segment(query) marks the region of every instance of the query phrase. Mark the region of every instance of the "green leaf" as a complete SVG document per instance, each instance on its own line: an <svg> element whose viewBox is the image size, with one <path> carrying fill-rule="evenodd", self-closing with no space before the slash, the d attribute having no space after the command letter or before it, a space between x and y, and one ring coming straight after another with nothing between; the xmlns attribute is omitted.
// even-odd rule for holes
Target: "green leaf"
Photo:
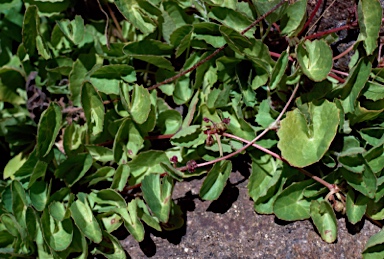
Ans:
<svg viewBox="0 0 384 259"><path fill-rule="evenodd" d="M218 24L207 22L200 22L202 23L197 23L193 24L194 31L193 38L194 39L203 41L208 44L215 48L219 48L223 46L226 43L221 34L219 30L220 26Z"/></svg>
<svg viewBox="0 0 384 259"><path fill-rule="evenodd" d="M243 50L246 48L250 48L251 46L251 42L244 36L235 30L229 27L221 25L219 30L228 45L231 49L239 54L243 54Z"/></svg>
<svg viewBox="0 0 384 259"><path fill-rule="evenodd" d="M271 111L270 102L269 100L265 99L260 104L258 112L256 116L255 121L264 128L268 128L275 120L271 115Z"/></svg>
<svg viewBox="0 0 384 259"><path fill-rule="evenodd" d="M163 225L163 227L166 231L170 231L181 228L183 226L184 222L183 212L180 207L179 205L175 204L175 203L172 199L171 201L171 208L170 215L169 219L167 223Z"/></svg>
<svg viewBox="0 0 384 259"><path fill-rule="evenodd" d="M83 177L87 171L91 168L92 164L92 157L88 154L78 154L77 156L71 157L70 157L64 161L64 162L59 165L55 172L55 176L64 180L69 187L73 185Z"/></svg>
<svg viewBox="0 0 384 259"><path fill-rule="evenodd" d="M171 2L169 1L163 3L164 11L162 12L162 16L164 20L161 27L163 35L165 41L168 42L170 41L170 36L175 29L180 27L188 23L192 22L193 18L185 12L182 8L179 3L175 2Z"/></svg>
<svg viewBox="0 0 384 259"><path fill-rule="evenodd" d="M143 124L147 119L149 115L151 108L150 95L147 89L140 85L135 84L133 89L133 93L130 105L130 113L134 121L139 124Z"/></svg>
<svg viewBox="0 0 384 259"><path fill-rule="evenodd" d="M287 70L288 60L288 53L285 51L281 53L281 55L278 60L272 71L271 77L270 88L272 90L276 88L279 84L285 74L286 68Z"/></svg>
<svg viewBox="0 0 384 259"><path fill-rule="evenodd" d="M110 65L106 65L101 67L94 71L91 75L90 80L97 90L106 94L114 94L119 95L119 85L121 84L121 80L128 83L132 83L136 81L136 72L134 68L128 65L124 64L112 64Z"/></svg>
<svg viewBox="0 0 384 259"><path fill-rule="evenodd" d="M374 198L376 193L377 187L377 179L375 175L372 171L369 165L365 162L364 171L361 173L357 173L351 172L343 168L340 168L341 171L343 176L346 180L350 186L364 195L372 199Z"/></svg>
<svg viewBox="0 0 384 259"><path fill-rule="evenodd" d="M143 147L144 139L135 123L129 118L125 118L119 128L114 141L113 146L113 152L114 158L117 163L124 163L128 161L128 157L132 158L136 156L140 149Z"/></svg>
<svg viewBox="0 0 384 259"><path fill-rule="evenodd" d="M28 204L27 197L25 191L22 186L20 182L14 180L11 185L12 201L12 212L16 219L23 228L26 228L26 212Z"/></svg>
<svg viewBox="0 0 384 259"><path fill-rule="evenodd" d="M129 166L125 164L120 164L122 165L119 165L115 172L111 186L112 189L116 189L121 192L127 184L128 178L130 175L130 168Z"/></svg>
<svg viewBox="0 0 384 259"><path fill-rule="evenodd" d="M36 40L36 45L37 51L43 58L47 60L51 58L51 54L47 45L41 36L42 35L37 35Z"/></svg>
<svg viewBox="0 0 384 259"><path fill-rule="evenodd" d="M268 12L269 11L281 1L277 0L251 0L254 5L259 15L260 16ZM277 20L281 19L282 15L284 15L289 2L285 2L283 5L266 17L266 20L270 23L276 22Z"/></svg>
<svg viewBox="0 0 384 259"><path fill-rule="evenodd" d="M158 231L162 231L159 220L156 217L152 216L143 200L136 198L136 200L138 211L138 217L143 221L149 226L157 230Z"/></svg>
<svg viewBox="0 0 384 259"><path fill-rule="evenodd" d="M40 1L34 0L25 0L25 2L31 5L35 5L38 7L39 11L39 15L41 15L49 17L55 15L59 15L59 14L67 9L71 3L70 1L66 0L61 1L59 0Z"/></svg>
<svg viewBox="0 0 384 259"><path fill-rule="evenodd" d="M225 160L226 161L216 163L209 172L202 185L200 191L199 195L202 199L207 200L214 200L218 199L224 189L224 188L232 170L232 165L231 161Z"/></svg>
<svg viewBox="0 0 384 259"><path fill-rule="evenodd" d="M173 52L173 46L170 45L162 42L150 39L148 41L147 39L135 42L131 42L124 46L123 50L126 54L130 55L159 56L170 56Z"/></svg>
<svg viewBox="0 0 384 259"><path fill-rule="evenodd" d="M304 25L305 20L306 16L307 0L299 0L288 6L285 14L282 16L280 28L282 34L284 34L290 37L295 36L298 34Z"/></svg>
<svg viewBox="0 0 384 259"><path fill-rule="evenodd" d="M232 28L238 32L240 33L240 32L248 27L252 22L249 18L242 13L236 11L225 7L214 7L210 9L209 17L219 21L220 22L228 27ZM246 33L245 34L246 36L251 37L255 31L255 28L253 27Z"/></svg>
<svg viewBox="0 0 384 259"><path fill-rule="evenodd" d="M205 142L205 134L201 131L201 126L197 125L193 125L182 129L173 136L170 140L172 144L177 146L184 147L188 147L197 146Z"/></svg>
<svg viewBox="0 0 384 259"><path fill-rule="evenodd" d="M163 162L160 163L161 166L167 174L173 178L178 181L182 181L184 180L182 179L187 177L184 173L180 171L176 168L173 166L172 166L170 162L165 163Z"/></svg>
<svg viewBox="0 0 384 259"><path fill-rule="evenodd" d="M110 189L105 189L98 191L94 191L88 196L91 203L95 203L98 205L93 206L94 210L96 210L99 212L108 212L112 211L116 208L126 208L126 203L123 197L118 193L114 190Z"/></svg>
<svg viewBox="0 0 384 259"><path fill-rule="evenodd" d="M5 213L0 215L0 219L3 226L4 226L8 233L15 237L23 239L25 239L27 233L24 230L20 225L16 219L12 214L8 213Z"/></svg>
<svg viewBox="0 0 384 259"><path fill-rule="evenodd" d="M365 259L369 259L382 258L384 255L383 242L384 244L384 229L381 229L379 232L372 236L370 238L367 242L363 251L363 255Z"/></svg>
<svg viewBox="0 0 384 259"><path fill-rule="evenodd" d="M80 44L82 41L84 37L85 31L84 22L83 18L79 15L76 15L74 20L70 21L66 19L64 20L58 21L56 22L58 26L66 37L70 40L76 45Z"/></svg>
<svg viewBox="0 0 384 259"><path fill-rule="evenodd" d="M48 108L42 113L38 126L37 138L37 142L36 149L38 157L41 158L47 156L55 142L58 134L60 130L62 121L62 116L60 108L55 102L51 102Z"/></svg>
<svg viewBox="0 0 384 259"><path fill-rule="evenodd" d="M358 223L361 220L365 213L367 208L368 198L362 194L358 194L356 198L356 196L354 191L353 190L349 190L347 195L346 202L346 212L348 219L348 221L354 224Z"/></svg>
<svg viewBox="0 0 384 259"><path fill-rule="evenodd" d="M273 187L277 185L282 173L281 163L276 161L269 155L264 155L259 158L252 158L252 169L248 184L247 186L249 195L255 202L261 198L267 195L268 191L272 189Z"/></svg>
<svg viewBox="0 0 384 259"><path fill-rule="evenodd" d="M122 217L124 221L124 224L126 228L129 232L134 237L136 241L140 242L143 241L144 237L144 227L140 220L138 216L137 205L137 200L135 199L128 203L128 208L120 208L116 209L116 213L117 211Z"/></svg>
<svg viewBox="0 0 384 259"><path fill-rule="evenodd" d="M189 104L187 115L184 118L183 125L182 123L182 128L186 128L186 127L190 126L191 123L194 117L196 111L196 107L199 101L199 95L200 91L196 91L196 92Z"/></svg>
<svg viewBox="0 0 384 259"><path fill-rule="evenodd" d="M131 176L129 179L129 185L134 185L140 183L144 177L144 176L148 174L162 172L163 170L160 164L161 162L168 163L169 159L164 151L150 150L148 151L142 152L128 163L131 169Z"/></svg>
<svg viewBox="0 0 384 259"><path fill-rule="evenodd" d="M185 25L175 29L170 36L170 43L174 46L176 47L176 57L178 57L190 46L193 33L193 26L189 25Z"/></svg>
<svg viewBox="0 0 384 259"><path fill-rule="evenodd" d="M77 59L73 64L72 69L69 75L69 89L71 93L70 97L73 102L74 106L80 106L81 104L81 92L83 83L86 79L88 70L80 59Z"/></svg>
<svg viewBox="0 0 384 259"><path fill-rule="evenodd" d="M38 35L38 28L40 24L39 21L38 10L36 6L33 5L28 7L24 14L23 27L22 33L23 37L23 45L29 55L33 56L36 51L36 39Z"/></svg>
<svg viewBox="0 0 384 259"><path fill-rule="evenodd" d="M373 148L366 153L365 152L364 157L370 167L375 174L379 174L384 167L384 145L381 144Z"/></svg>
<svg viewBox="0 0 384 259"><path fill-rule="evenodd" d="M311 201L310 210L311 219L312 219L315 225L323 240L328 243L332 243L336 240L337 236L337 221L336 216L332 207L327 201L316 201Z"/></svg>
<svg viewBox="0 0 384 259"><path fill-rule="evenodd" d="M180 128L182 123L182 119L181 115L178 111L174 110L168 110L163 112L162 112L158 115L158 119L157 122L161 130L161 134L173 134L177 132Z"/></svg>
<svg viewBox="0 0 384 259"><path fill-rule="evenodd" d="M280 219L288 221L293 221L307 219L310 217L310 206L311 202L306 199L303 195L303 190L314 181L312 180L307 180L301 182L295 183L291 185L282 191L276 199L274 205L274 212L276 216Z"/></svg>
<svg viewBox="0 0 384 259"><path fill-rule="evenodd" d="M4 169L3 176L3 178L4 180L8 178L14 179L14 176L17 171L22 167L25 162L26 164L27 159L22 152L20 153L9 160Z"/></svg>
<svg viewBox="0 0 384 259"><path fill-rule="evenodd" d="M193 94L193 92L189 78L184 76L177 80L176 84L175 85L175 89L173 93L173 99L176 104L179 105L185 104L188 100L189 101Z"/></svg>
<svg viewBox="0 0 384 259"><path fill-rule="evenodd" d="M113 232L121 226L123 222L122 218L116 213L113 214L109 216L106 216L102 217L101 220L106 231L109 233Z"/></svg>
<svg viewBox="0 0 384 259"><path fill-rule="evenodd" d="M382 8L379 1L373 0L360 0L358 3L358 22L360 29L360 33L357 41L364 41L364 47L368 55L371 55L377 47L377 40L379 36L380 27L382 22Z"/></svg>
<svg viewBox="0 0 384 259"><path fill-rule="evenodd" d="M53 202L49 204L49 212L52 217L56 220L58 221L62 221L70 215L65 215L67 214L67 210L63 202L53 201Z"/></svg>
<svg viewBox="0 0 384 259"><path fill-rule="evenodd" d="M85 137L87 129L86 125L80 125L73 123L72 123L65 128L63 140L63 145L65 153L69 156L83 151L83 144Z"/></svg>
<svg viewBox="0 0 384 259"><path fill-rule="evenodd" d="M242 118L238 118L235 113L223 112L223 117L226 118L230 118L230 123L231 124L227 125L227 129L233 134L239 137L243 138L247 140L251 140L255 138L256 134L255 133L255 129L248 123Z"/></svg>
<svg viewBox="0 0 384 259"><path fill-rule="evenodd" d="M70 209L72 218L79 229L85 236L91 240L96 243L100 243L102 240L102 233L100 227L87 202L83 203L81 200L77 200L72 203Z"/></svg>
<svg viewBox="0 0 384 259"><path fill-rule="evenodd" d="M359 131L359 132L361 136L366 142L372 146L377 146L383 144L384 144L384 128L380 127L372 127L368 128L364 128Z"/></svg>
<svg viewBox="0 0 384 259"><path fill-rule="evenodd" d="M162 13L158 9L149 2L140 0L116 0L115 3L117 7L127 20L131 23L138 29L145 34L152 33L156 28L157 17L155 17L151 14L154 12L158 12L158 15Z"/></svg>
<svg viewBox="0 0 384 259"><path fill-rule="evenodd" d="M119 241L116 237L112 235L107 232L103 231L102 234L103 234L103 238L101 244L100 242L100 246L95 248L96 249L91 252L95 255L100 254L104 256L109 259L124 259L126 258L126 254Z"/></svg>
<svg viewBox="0 0 384 259"><path fill-rule="evenodd" d="M114 160L113 155L113 151L110 149L105 147L93 145L86 145L86 149L87 149L89 153L92 157L94 159L101 162L109 162Z"/></svg>
<svg viewBox="0 0 384 259"><path fill-rule="evenodd" d="M363 58L365 59L361 59L351 72L347 80L341 87L341 92L340 94L343 100L341 101L344 109L344 113L350 113L354 112L356 106L357 100L369 77L371 71L372 65L368 58Z"/></svg>
<svg viewBox="0 0 384 259"><path fill-rule="evenodd" d="M353 127L354 124L366 121L372 120L378 117L384 111L384 107L380 108L381 107L372 107L368 108L362 107L360 102L358 102L356 107L354 113L349 116L350 122L350 123Z"/></svg>
<svg viewBox="0 0 384 259"><path fill-rule="evenodd" d="M132 55L133 58L144 61L150 64L157 66L158 68L162 68L166 69L170 71L174 71L174 67L173 67L171 62L165 58L161 56L149 55Z"/></svg>
<svg viewBox="0 0 384 259"><path fill-rule="evenodd" d="M88 128L92 135L96 135L103 131L104 119L105 110L104 109L104 105L101 98L91 83L85 82L82 87L81 97L81 101L85 116Z"/></svg>
<svg viewBox="0 0 384 259"><path fill-rule="evenodd" d="M39 219L36 212L32 207L28 207L26 212L26 216L27 230L29 235L29 239L33 241L36 241L38 232L40 235L40 229Z"/></svg>
<svg viewBox="0 0 384 259"><path fill-rule="evenodd" d="M95 185L100 182L104 181L108 181L109 183L112 179L113 174L114 176L115 170L115 169L111 167L107 166L103 167L98 168L96 172L88 175L85 177L84 181L89 182L88 185L88 186Z"/></svg>
<svg viewBox="0 0 384 259"><path fill-rule="evenodd" d="M314 103L310 103L308 109L308 115L306 116L297 109L287 113L286 118L281 121L280 128L278 132L279 140L278 147L281 151L284 158L292 165L298 167L304 167L319 161L328 149L337 132L337 128L339 123L339 111L334 103L331 103L326 100L320 105L315 105Z"/></svg>
<svg viewBox="0 0 384 259"><path fill-rule="evenodd" d="M17 93L12 89L6 85L3 84L1 80L0 81L0 101L4 102L8 102L14 105L18 105L25 104L25 100Z"/></svg>
<svg viewBox="0 0 384 259"><path fill-rule="evenodd" d="M4 230L0 231L0 246L2 247L6 247L10 245L14 242L14 238L8 231Z"/></svg>
<svg viewBox="0 0 384 259"><path fill-rule="evenodd" d="M68 258L70 253L76 253L77 256L76 259L86 259L88 255L88 246L87 242L88 242L85 237L76 226L77 225L73 225L73 236L72 241L70 245L67 249L62 252L58 252L57 255L60 258Z"/></svg>
<svg viewBox="0 0 384 259"><path fill-rule="evenodd" d="M384 87L382 86L383 85L375 82L369 81L366 84L365 91L364 89L363 95L368 99L375 101L377 101L381 99L384 99Z"/></svg>
<svg viewBox="0 0 384 259"><path fill-rule="evenodd" d="M316 40L312 41L306 40L305 42L298 45L296 50L297 58L299 62L301 68L304 74L314 81L318 82L324 80L327 76L331 69L333 64L332 57L332 52L330 48L327 43L323 40Z"/></svg>
<svg viewBox="0 0 384 259"><path fill-rule="evenodd" d="M29 195L31 200L31 203L35 209L39 211L43 211L44 210L47 203L49 197L49 193L50 189L46 183L47 182L41 181L37 181L30 187L29 191Z"/></svg>
<svg viewBox="0 0 384 259"><path fill-rule="evenodd" d="M166 223L168 220L171 206L171 197L173 186L173 181L171 177L167 176L163 177L160 181L160 174L150 174L145 176L142 182L141 188L143 192L143 196L146 202L153 213L160 221Z"/></svg>
<svg viewBox="0 0 384 259"><path fill-rule="evenodd" d="M62 251L68 248L72 241L73 235L73 227L71 219L65 219L62 221L58 221L49 214L48 209L45 209L42 215L41 219L41 223L42 231L44 238L49 246L51 248L56 251Z"/></svg>

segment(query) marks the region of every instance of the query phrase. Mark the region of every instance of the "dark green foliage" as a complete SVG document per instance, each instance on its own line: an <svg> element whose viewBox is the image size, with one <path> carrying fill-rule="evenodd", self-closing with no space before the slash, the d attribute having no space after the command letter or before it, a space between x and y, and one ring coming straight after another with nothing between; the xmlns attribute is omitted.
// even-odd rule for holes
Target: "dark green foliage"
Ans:
<svg viewBox="0 0 384 259"><path fill-rule="evenodd" d="M337 235L336 213L344 214L353 225L366 216L376 220L384 220L384 72L378 61L378 40L382 12L377 0L360 0L357 9L360 32L349 67L349 75L342 79L333 74L333 56L329 45L335 40L324 33L320 39L311 39L300 36L307 19L307 1L285 2L276 10L270 11L279 1L217 1L126 0L102 1L96 5L100 14L76 14L75 1L31 1L9 0L0 2L0 151L2 155L0 187L0 257L87 258L89 253L103 255L108 258L125 258L126 254L113 232L122 226L139 242L144 239L145 225L159 231L167 231L181 227L184 222L181 208L172 198L173 187L180 181L206 173L200 192L201 199L212 201L219 198L232 171L232 159L241 159L249 155L252 160L248 189L257 213L274 214L281 219L291 221L311 218L324 242L335 242ZM369 240L363 253L366 258L383 258L384 235L382 230ZM284 50L276 53L267 34L271 28L259 27L274 23L279 26ZM253 24L264 13L267 21Z"/></svg>

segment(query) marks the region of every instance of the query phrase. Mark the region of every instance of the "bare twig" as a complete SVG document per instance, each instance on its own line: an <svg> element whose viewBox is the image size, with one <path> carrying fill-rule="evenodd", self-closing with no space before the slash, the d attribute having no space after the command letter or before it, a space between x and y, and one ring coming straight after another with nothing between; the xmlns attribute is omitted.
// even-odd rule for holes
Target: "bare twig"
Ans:
<svg viewBox="0 0 384 259"><path fill-rule="evenodd" d="M104 32L106 40L106 44L109 51L110 49L110 44L108 35L108 31L109 19L108 15L104 10L102 7L102 6L99 0L97 0L100 10L102 11L106 18L105 32Z"/></svg>
<svg viewBox="0 0 384 259"><path fill-rule="evenodd" d="M116 27L118 33L118 37L124 42L126 42L125 38L123 36L122 29L114 14L113 10L111 9L108 3L107 4L108 10Z"/></svg>

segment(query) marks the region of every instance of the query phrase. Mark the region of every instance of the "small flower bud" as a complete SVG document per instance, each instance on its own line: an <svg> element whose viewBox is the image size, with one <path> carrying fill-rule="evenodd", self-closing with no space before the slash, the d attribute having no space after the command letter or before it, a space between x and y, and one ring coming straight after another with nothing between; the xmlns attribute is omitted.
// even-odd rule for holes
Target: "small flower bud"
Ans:
<svg viewBox="0 0 384 259"><path fill-rule="evenodd" d="M172 163L178 163L178 159L177 156L172 156L170 160Z"/></svg>
<svg viewBox="0 0 384 259"><path fill-rule="evenodd" d="M212 146L214 142L213 137L210 135L209 135L206 140L206 145L208 146Z"/></svg>
<svg viewBox="0 0 384 259"><path fill-rule="evenodd" d="M224 123L228 125L229 125L230 121L230 120L229 116L228 118L225 118L221 121Z"/></svg>
<svg viewBox="0 0 384 259"><path fill-rule="evenodd" d="M187 165L186 163L189 172L194 172L197 167L197 164L195 160L191 160L187 162Z"/></svg>

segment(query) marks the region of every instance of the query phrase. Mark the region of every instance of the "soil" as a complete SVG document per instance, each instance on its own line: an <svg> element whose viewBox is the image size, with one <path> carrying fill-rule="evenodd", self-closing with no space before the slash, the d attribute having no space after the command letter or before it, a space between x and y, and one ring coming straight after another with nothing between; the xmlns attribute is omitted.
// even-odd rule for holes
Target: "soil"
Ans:
<svg viewBox="0 0 384 259"><path fill-rule="evenodd" d="M219 200L210 202L200 200L198 195L203 179L196 179L175 184L173 199L180 205L184 213L185 223L181 229L169 232L158 232L147 228L145 240L138 244L131 235L120 242L131 258L274 258L322 258L326 259L337 258L361 258L361 254L369 237L381 230L366 219L356 225L347 224L344 217L338 218L338 239L332 244L327 244L321 238L310 220L291 222L286 222L279 220L273 215L258 215L253 208L253 203L247 192L247 185L249 173L249 168L247 164L237 166L237 171L233 172L227 185ZM325 13L309 34L341 26L350 19L354 19L354 0L333 1L327 0L320 8L314 20L315 22L321 13ZM339 41L332 46L335 55L342 52L357 40L358 30L353 30L338 32ZM348 55L335 63L335 68L346 71L350 56ZM309 12L313 9L317 1L309 0L308 7ZM380 0L383 7L384 1Z"/></svg>

